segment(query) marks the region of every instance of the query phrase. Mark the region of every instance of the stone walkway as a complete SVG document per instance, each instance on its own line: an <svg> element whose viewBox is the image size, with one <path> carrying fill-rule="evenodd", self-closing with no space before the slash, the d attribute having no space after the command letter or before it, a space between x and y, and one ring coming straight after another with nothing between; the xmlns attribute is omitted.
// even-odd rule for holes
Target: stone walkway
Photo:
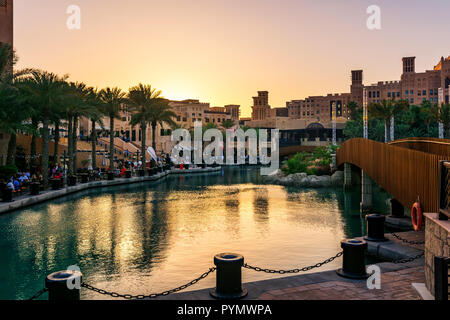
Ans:
<svg viewBox="0 0 450 320"><path fill-rule="evenodd" d="M366 285L366 281L352 282L344 281L330 281L283 289L266 291L257 298L263 300L420 300L421 298L412 286L412 283L425 283L424 267L422 266L408 268L391 272L382 273L381 280L381 288L369 290ZM410 231L408 232L397 232L396 234L407 241L424 242L424 231L416 232ZM385 237L395 243L405 245L417 249L424 250L424 244L409 244L402 241L389 234L385 234Z"/></svg>
<svg viewBox="0 0 450 320"><path fill-rule="evenodd" d="M424 269L424 257L409 262L396 264L391 262L384 262L376 264L381 268L381 280L380 289L367 289L367 280L353 280L340 277L333 271L326 271L252 282L243 284L248 291L248 295L244 300L420 300L420 297L411 284L425 282ZM208 289L186 292L159 298L163 300L212 300ZM417 251L423 249L423 245L409 245L400 240L394 238L389 234L384 235L395 243L390 245L396 250L407 251L413 248ZM424 241L424 232L396 232L402 238L411 241Z"/></svg>
<svg viewBox="0 0 450 320"><path fill-rule="evenodd" d="M265 292L258 297L259 300L421 300L411 283L423 283L425 280L423 267L415 267L387 273L381 275L381 288L369 290L366 285L366 281L353 282L339 281L331 281L277 290L272 290Z"/></svg>

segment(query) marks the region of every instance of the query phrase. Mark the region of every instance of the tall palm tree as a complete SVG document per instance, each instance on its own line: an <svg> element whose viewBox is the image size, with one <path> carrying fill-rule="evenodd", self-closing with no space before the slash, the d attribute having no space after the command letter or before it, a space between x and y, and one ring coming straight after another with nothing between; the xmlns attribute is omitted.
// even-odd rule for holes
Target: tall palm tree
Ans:
<svg viewBox="0 0 450 320"><path fill-rule="evenodd" d="M8 144L6 164L11 165L15 165L17 130L28 130L27 125L23 124L28 119L29 111L26 104L22 104L18 95L18 91L11 87L2 85L0 87L0 131L10 134L10 138Z"/></svg>
<svg viewBox="0 0 450 320"><path fill-rule="evenodd" d="M6 83L10 83L12 79L12 74L13 74L12 70L13 66L17 61L17 57L14 51L11 46L5 43L0 43L0 82Z"/></svg>
<svg viewBox="0 0 450 320"><path fill-rule="evenodd" d="M437 104L433 104L429 101L428 100L424 100L421 104L421 112L423 115L423 120L426 126L428 137L430 134L430 128L431 124L437 122L439 119L439 109Z"/></svg>
<svg viewBox="0 0 450 320"><path fill-rule="evenodd" d="M109 117L110 121L110 170L113 171L114 167L114 119L119 118L122 109L122 105L127 102L126 93L117 87L113 88L108 87L100 91L100 98L103 104L104 108L104 113Z"/></svg>
<svg viewBox="0 0 450 320"><path fill-rule="evenodd" d="M72 98L75 102L76 109L74 111L72 115L73 117L71 134L72 142L72 155L73 159L72 163L73 167L73 172L76 173L77 169L77 152L78 150L77 145L78 137L77 133L79 121L81 117L89 118L94 115L94 118L98 116L99 111L96 106L92 105L97 103L97 101L93 101L92 92L92 88L83 83L71 83L72 94Z"/></svg>
<svg viewBox="0 0 450 320"><path fill-rule="evenodd" d="M231 128L235 126L236 122L230 119L225 119L227 120L223 121L221 126L226 130Z"/></svg>
<svg viewBox="0 0 450 320"><path fill-rule="evenodd" d="M382 100L381 103L373 103L369 104L368 108L369 114L372 119L379 119L384 121L385 131L385 143L391 140L390 134L388 129L391 123L391 119L400 113L408 108L408 102L405 100Z"/></svg>
<svg viewBox="0 0 450 320"><path fill-rule="evenodd" d="M356 102L352 101L350 101L347 105L347 109L348 113L347 114L351 121L352 120L357 120L358 116L358 112L362 111L361 110L361 109Z"/></svg>
<svg viewBox="0 0 450 320"><path fill-rule="evenodd" d="M91 106L90 117L92 130L91 131L92 161L92 166L94 170L97 166L96 160L97 156L96 147L97 142L97 138L96 123L100 124L103 129L103 123L102 119L103 115L103 105L100 96L99 91L95 88L90 88L90 91L86 98L87 100L87 104Z"/></svg>
<svg viewBox="0 0 450 320"><path fill-rule="evenodd" d="M49 126L52 113L57 106L61 104L64 93L64 83L67 78L67 76L60 77L53 73L37 70L33 70L25 82L25 87L33 102L38 109L42 117L43 128L42 133L42 172L44 179L44 186L47 187L48 183L49 155L49 150L48 146L49 142Z"/></svg>
<svg viewBox="0 0 450 320"><path fill-rule="evenodd" d="M158 91L150 85L145 85L141 83L129 89L128 99L129 101L130 110L133 114L130 123L133 127L139 124L141 129L141 145L142 151L141 155L142 159L141 160L144 166L146 162L146 140L147 124L154 120L153 111L154 108L159 108L159 105L162 103L163 99L161 95L161 91ZM155 133L153 132L153 138Z"/></svg>
<svg viewBox="0 0 450 320"><path fill-rule="evenodd" d="M169 104L169 101L161 97L158 98L158 99L148 111L146 118L147 118L150 125L152 129L152 146L155 151L156 149L156 128L158 124L162 127L166 124L171 127L176 125L173 119L176 117L176 113L174 112Z"/></svg>

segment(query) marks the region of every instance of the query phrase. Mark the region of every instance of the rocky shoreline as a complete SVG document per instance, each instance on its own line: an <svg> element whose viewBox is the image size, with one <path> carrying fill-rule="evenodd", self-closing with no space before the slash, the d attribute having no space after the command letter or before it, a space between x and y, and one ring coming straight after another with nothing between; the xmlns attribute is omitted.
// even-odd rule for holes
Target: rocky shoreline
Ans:
<svg viewBox="0 0 450 320"><path fill-rule="evenodd" d="M299 187L318 188L342 187L344 182L344 171L337 171L332 175L314 176L316 175L308 175L305 173L299 173L288 175L286 175L279 170L275 174L267 176L263 176L263 181L266 183L276 184L278 185Z"/></svg>

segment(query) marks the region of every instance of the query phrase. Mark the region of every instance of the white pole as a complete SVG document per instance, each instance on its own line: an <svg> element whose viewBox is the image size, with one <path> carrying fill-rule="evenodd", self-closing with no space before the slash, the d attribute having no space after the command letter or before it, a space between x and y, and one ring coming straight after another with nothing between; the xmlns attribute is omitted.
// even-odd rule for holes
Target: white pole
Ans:
<svg viewBox="0 0 450 320"><path fill-rule="evenodd" d="M332 102L332 135L333 133L332 141L333 145L336 145L336 102Z"/></svg>
<svg viewBox="0 0 450 320"><path fill-rule="evenodd" d="M396 140L394 138L394 125L395 123L394 116L391 117L390 130L390 140L392 141Z"/></svg>
<svg viewBox="0 0 450 320"><path fill-rule="evenodd" d="M444 92L443 88L439 88L439 92L438 103L439 112L440 114L441 107L444 102ZM442 139L444 138L444 130L443 123L441 122L439 122L439 138Z"/></svg>
<svg viewBox="0 0 450 320"><path fill-rule="evenodd" d="M366 139L368 139L368 103L367 88L363 88L363 126L364 124L363 131L363 137Z"/></svg>

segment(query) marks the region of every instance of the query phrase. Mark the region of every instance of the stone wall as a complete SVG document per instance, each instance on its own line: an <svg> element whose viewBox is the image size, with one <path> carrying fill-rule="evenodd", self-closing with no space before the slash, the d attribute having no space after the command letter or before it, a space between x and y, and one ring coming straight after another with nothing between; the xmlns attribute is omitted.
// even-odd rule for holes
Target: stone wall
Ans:
<svg viewBox="0 0 450 320"><path fill-rule="evenodd" d="M450 221L438 220L438 215L435 213L425 213L425 276L427 288L433 296L435 291L434 284L434 256L440 256L449 257L450 251L449 252L450 240Z"/></svg>

